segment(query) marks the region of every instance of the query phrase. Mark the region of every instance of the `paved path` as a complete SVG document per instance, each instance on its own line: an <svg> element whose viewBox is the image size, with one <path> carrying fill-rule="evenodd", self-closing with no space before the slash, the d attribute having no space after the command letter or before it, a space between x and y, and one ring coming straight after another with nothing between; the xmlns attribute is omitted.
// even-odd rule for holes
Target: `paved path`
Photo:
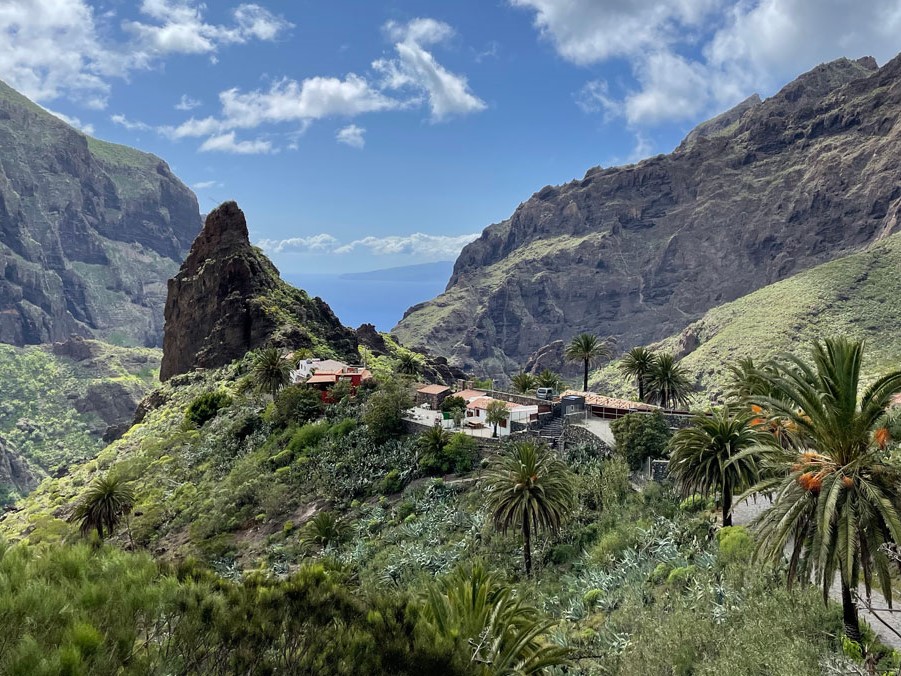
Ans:
<svg viewBox="0 0 901 676"><path fill-rule="evenodd" d="M861 607L859 611L860 618L868 623L883 642L896 650L901 650L901 638L885 626L884 622L901 634L901 613L878 609L887 609L888 605L882 594L877 590L873 588L871 604L875 612ZM749 525L759 514L770 506L770 501L760 496L756 501L748 499L736 505L733 510L733 525ZM841 604L841 593L838 575L829 590L830 598ZM858 592L862 600L866 597L864 585L860 585ZM901 610L901 605L896 605L894 610Z"/></svg>

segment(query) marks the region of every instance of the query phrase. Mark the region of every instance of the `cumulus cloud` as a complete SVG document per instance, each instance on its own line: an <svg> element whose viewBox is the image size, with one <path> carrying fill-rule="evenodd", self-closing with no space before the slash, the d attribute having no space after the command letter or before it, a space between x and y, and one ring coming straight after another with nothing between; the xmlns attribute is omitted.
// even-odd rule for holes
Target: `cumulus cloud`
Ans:
<svg viewBox="0 0 901 676"><path fill-rule="evenodd" d="M323 233L306 237L296 237L280 240L263 239L257 243L263 249L272 253L294 252L301 253L307 252L316 253L322 253L333 252L336 248L340 246L340 241L331 235Z"/></svg>
<svg viewBox="0 0 901 676"><path fill-rule="evenodd" d="M174 54L212 54L222 46L245 43L253 39L268 41L274 40L292 27L290 23L256 4L242 4L232 11L234 23L226 25L208 23L204 17L206 6L186 0L143 0L139 9L154 22L136 21L125 21L122 28L135 36L136 43L135 58L140 64L159 55Z"/></svg>
<svg viewBox="0 0 901 676"><path fill-rule="evenodd" d="M127 130L132 131L154 131L154 128L150 125L140 121L129 120L125 115L119 114L115 114L110 117L110 120L115 124L121 126Z"/></svg>
<svg viewBox="0 0 901 676"><path fill-rule="evenodd" d="M199 149L202 152L221 152L233 154L268 154L273 152L273 147L270 141L261 139L237 141L235 131L209 137L202 144Z"/></svg>
<svg viewBox="0 0 901 676"><path fill-rule="evenodd" d="M337 141L355 148L362 149L365 145L365 140L364 135L366 130L356 125L352 124L339 130L336 135Z"/></svg>
<svg viewBox="0 0 901 676"><path fill-rule="evenodd" d="M0 73L6 82L35 101L46 102L65 96L89 107L105 108L112 78L125 78L134 70L151 66L170 54L213 54L222 47L257 40L274 40L291 28L290 23L255 4L243 4L232 10L232 21L225 25L211 24L205 20L206 5L189 0L143 0L139 7L141 20L120 22L113 10L98 14L87 0L3 0L0 4ZM111 38L117 25L122 27L125 39Z"/></svg>
<svg viewBox="0 0 901 676"><path fill-rule="evenodd" d="M404 24L390 22L383 27L387 35L394 40L397 58L376 60L372 65L383 76L383 86L393 90L410 89L418 93L428 102L432 121L439 122L456 115L463 115L484 110L487 105L471 92L465 76L447 71L425 47L445 42L455 34L448 24L431 19L418 18Z"/></svg>
<svg viewBox="0 0 901 676"><path fill-rule="evenodd" d="M203 104L200 100L194 99L185 94L183 94L179 102L173 107L177 110L182 111L189 111L198 107Z"/></svg>
<svg viewBox="0 0 901 676"><path fill-rule="evenodd" d="M431 120L435 122L485 109L485 103L470 91L466 78L445 69L425 47L447 42L455 35L449 24L426 18L419 18L406 23L389 22L382 29L395 44L396 58L378 60L372 64L374 72L366 75L349 73L343 77L315 76L300 81L288 78L273 81L268 87L249 91L232 88L219 93L220 109L219 115L200 118L191 117L180 124L156 127L159 133L174 140L206 137L200 150L221 149L234 146L231 152L269 152L274 150L271 141L232 143L235 130L255 129L263 125L291 124L296 128L288 134L288 149L297 149L297 135L302 134L314 121L334 117L355 118L363 114L406 109L425 104L429 107ZM355 124L348 124L337 133L337 141L360 148L365 145L364 130ZM158 17L174 10L172 0L152 0L160 5ZM178 16L184 24L197 17L179 4Z"/></svg>
<svg viewBox="0 0 901 676"><path fill-rule="evenodd" d="M895 56L900 46L896 37L901 31L901 12L897 0L874 0L864 3L850 3L845 0L760 0L754 3L735 0L675 0L669 3L646 0L627 2L596 2L592 0L509 0L510 4L534 12L534 24L544 39L549 40L562 57L583 67L623 57L631 66L636 84L615 98L605 89L589 84L577 98L586 108L622 115L630 125L651 125L665 121L697 118L734 104L756 91L767 96L782 84L818 64L844 56L874 55L881 63Z"/></svg>
<svg viewBox="0 0 901 676"><path fill-rule="evenodd" d="M313 253L342 255L363 250L375 255L405 255L422 260L446 260L456 258L464 246L478 238L479 234L471 234L456 236L433 235L421 233L395 236L369 236L343 244L334 236L324 233L307 237L298 237L281 240L264 239L258 243L261 248L272 253Z"/></svg>

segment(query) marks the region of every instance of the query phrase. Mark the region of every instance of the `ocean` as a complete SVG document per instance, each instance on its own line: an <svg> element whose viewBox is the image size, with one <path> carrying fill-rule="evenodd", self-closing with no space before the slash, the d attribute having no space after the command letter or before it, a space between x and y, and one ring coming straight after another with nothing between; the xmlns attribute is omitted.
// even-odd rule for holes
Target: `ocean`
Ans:
<svg viewBox="0 0 901 676"><path fill-rule="evenodd" d="M442 262L392 268L360 273L328 274L282 273L282 277L291 284L305 290L312 296L319 296L329 305L344 325L355 328L364 323L372 323L379 331L388 332L398 323L407 309L413 305L433 298L443 292L451 275L453 262Z"/></svg>

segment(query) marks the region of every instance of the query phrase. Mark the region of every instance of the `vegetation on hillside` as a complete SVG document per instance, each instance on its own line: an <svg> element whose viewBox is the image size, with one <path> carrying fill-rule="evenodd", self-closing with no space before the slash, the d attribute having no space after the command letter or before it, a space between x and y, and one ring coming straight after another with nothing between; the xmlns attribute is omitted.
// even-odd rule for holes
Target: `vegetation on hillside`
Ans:
<svg viewBox="0 0 901 676"><path fill-rule="evenodd" d="M692 451L687 462L695 473L676 473L686 490L704 494L686 499L669 482L633 491L626 460L665 453L669 430L664 426L650 451L643 433L633 435L637 451L619 436L615 457L599 457L593 446L569 443L561 454L535 442L497 441L487 450L437 428L410 435L399 414L411 403L409 376L387 377L325 405L302 386L284 385L272 394L257 390L253 353L226 368L177 376L160 388L145 419L95 459L47 481L0 528L19 543L0 545L0 597L13 610L5 641L0 643L0 669L54 674L62 667L87 673L265 673L272 670L321 673L373 673L550 674L721 673L813 674L859 670L857 657L897 668L898 658L864 626L856 636L836 605L824 603L820 589L804 584L786 585L794 569L779 557L762 556L773 536L740 527L716 529L724 476L710 469L730 466L719 443L670 442ZM727 443L729 456L802 451L771 432L779 414L772 402L757 401L737 427L753 426L757 445ZM895 532L862 524L871 554L879 536L892 543ZM619 429L661 423L661 414L624 417ZM892 454L895 445L870 435L879 453ZM808 434L803 452L828 452ZM750 484L751 476L729 479L730 491ZM83 547L79 530L88 532L94 548ZM69 597L74 605L62 615L58 608ZM31 632L34 621L46 623L47 631Z"/></svg>
<svg viewBox="0 0 901 676"><path fill-rule="evenodd" d="M52 473L62 466L94 457L103 447L100 437L107 425L95 414L79 414L73 403L86 396L90 388L102 388L106 385L121 385L139 396L156 385L160 358L159 350L140 348L120 348L93 341L87 341L97 356L81 361L58 356L47 346L20 348L0 343L0 435L9 441L40 472Z"/></svg>

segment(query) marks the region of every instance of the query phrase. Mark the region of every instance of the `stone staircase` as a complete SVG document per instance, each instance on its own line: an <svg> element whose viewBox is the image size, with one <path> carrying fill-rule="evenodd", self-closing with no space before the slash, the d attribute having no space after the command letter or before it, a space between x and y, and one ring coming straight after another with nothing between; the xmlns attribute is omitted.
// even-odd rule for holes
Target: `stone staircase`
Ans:
<svg viewBox="0 0 901 676"><path fill-rule="evenodd" d="M539 438L547 443L553 448L558 448L559 439L563 436L563 427L564 423L562 418L555 418L539 430Z"/></svg>

